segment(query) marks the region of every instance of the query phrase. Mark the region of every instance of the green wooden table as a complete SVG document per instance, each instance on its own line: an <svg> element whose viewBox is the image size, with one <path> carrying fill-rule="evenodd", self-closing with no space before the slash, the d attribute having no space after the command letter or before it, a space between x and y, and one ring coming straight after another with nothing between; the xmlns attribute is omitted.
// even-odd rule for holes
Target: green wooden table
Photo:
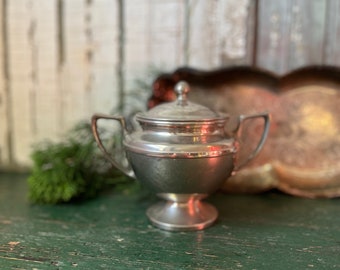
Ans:
<svg viewBox="0 0 340 270"><path fill-rule="evenodd" d="M146 208L157 200L142 190L138 192L129 189L117 191L112 190L95 199L81 203L52 206L30 205L27 199L27 175L0 174L0 269L187 269L340 269L340 199L328 199L313 200L296 198L274 192L258 195L248 196L217 194L208 199L216 205L220 213L219 220L214 226L200 232L168 232L157 229L150 225L145 215Z"/></svg>

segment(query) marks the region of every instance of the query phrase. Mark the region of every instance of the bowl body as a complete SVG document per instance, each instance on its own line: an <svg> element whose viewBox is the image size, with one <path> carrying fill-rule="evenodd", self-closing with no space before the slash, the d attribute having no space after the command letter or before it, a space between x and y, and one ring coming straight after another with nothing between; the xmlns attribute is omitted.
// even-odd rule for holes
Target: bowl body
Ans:
<svg viewBox="0 0 340 270"><path fill-rule="evenodd" d="M143 154L131 151L127 151L127 157L138 180L158 194L162 193L185 194L211 194L221 187L226 179L231 175L234 167L234 154L230 153L225 155L209 157L183 158L179 158L161 157Z"/></svg>

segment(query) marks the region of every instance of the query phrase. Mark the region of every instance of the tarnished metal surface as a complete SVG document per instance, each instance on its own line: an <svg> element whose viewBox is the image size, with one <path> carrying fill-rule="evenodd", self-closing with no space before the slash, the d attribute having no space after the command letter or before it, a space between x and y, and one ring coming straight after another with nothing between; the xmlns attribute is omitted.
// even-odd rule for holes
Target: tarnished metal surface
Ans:
<svg viewBox="0 0 340 270"><path fill-rule="evenodd" d="M184 78L192 85L192 91L188 98L216 110L236 115L243 113L252 113L259 111L268 110L273 118L268 140L259 156L225 183L223 190L230 192L241 192L246 193L261 192L275 187L289 194L306 197L336 197L340 195L340 70L329 67L309 67L295 71L280 78L267 72L249 68L241 67L204 72L190 69L180 69L171 74L166 74L158 78L154 84L154 95L149 102L150 107L157 102L164 102L160 96L169 99L168 90L172 88L172 83ZM238 155L239 160L246 157L259 139L262 132L262 126L261 119L244 124L243 135L239 140L241 146ZM234 125L233 121L229 121L228 130L232 132Z"/></svg>
<svg viewBox="0 0 340 270"><path fill-rule="evenodd" d="M214 207L199 201L202 197L196 194L209 195L223 186L225 180L233 174L235 170L254 159L263 147L265 141L268 136L270 124L268 112L246 115L242 114L237 117L238 121L231 135L225 131L226 124L230 119L228 115L216 113L206 107L188 101L187 98L190 88L186 82L182 81L175 85L177 96L176 101L161 105L145 113L137 114L135 118L140 127L131 132L125 129L125 122L119 117L104 115L93 115L92 120L92 127L94 135L99 147L111 162L119 169L128 175L133 175L139 180L163 198L172 202L158 204L147 211L147 215L153 224L167 230L200 230L212 224L217 219L217 212ZM123 144L125 148L127 157L126 161L131 165L133 174L122 165L122 158L118 161L111 157L102 143L96 122L101 119L118 121L123 129ZM235 156L240 147L236 137L241 136L243 132L244 123L253 122L262 118L264 122L260 135L252 150L248 152L246 157L239 161L235 161ZM172 194L165 197L164 194Z"/></svg>

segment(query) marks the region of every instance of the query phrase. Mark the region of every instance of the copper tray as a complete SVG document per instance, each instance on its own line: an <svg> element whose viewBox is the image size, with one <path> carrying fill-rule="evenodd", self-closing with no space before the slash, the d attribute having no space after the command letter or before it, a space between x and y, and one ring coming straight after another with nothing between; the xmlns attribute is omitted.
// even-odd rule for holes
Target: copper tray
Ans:
<svg viewBox="0 0 340 270"><path fill-rule="evenodd" d="M229 113L233 118L228 129L232 130L236 120L236 116L242 113L253 113L267 110L271 113L272 121L269 138L259 156L225 183L223 190L229 192L258 193L274 188L293 195L312 198L321 197L340 197L340 69L334 67L320 66L311 66L296 70L286 75L280 77L267 71L246 67L239 67L227 68L210 71L202 71L190 68L181 68L172 73L160 75L153 83L153 94L148 103L149 108L163 102L174 100L173 87L179 80L185 80L191 85L190 100L207 106L215 110ZM239 139L242 146L238 157L241 161L249 153L256 143L261 133L262 122L253 122L244 127L244 137Z"/></svg>

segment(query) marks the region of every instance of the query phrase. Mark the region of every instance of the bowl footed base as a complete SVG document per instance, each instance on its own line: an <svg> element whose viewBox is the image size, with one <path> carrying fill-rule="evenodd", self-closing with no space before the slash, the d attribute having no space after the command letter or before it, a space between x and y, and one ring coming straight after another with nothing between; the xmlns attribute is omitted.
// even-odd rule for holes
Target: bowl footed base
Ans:
<svg viewBox="0 0 340 270"><path fill-rule="evenodd" d="M208 203L202 202L200 196L194 196L190 195L186 196L181 193L181 201L171 199L161 201L149 207L146 214L153 225L161 229L171 231L186 231L201 230L206 228L214 223L218 216L218 212L215 207ZM164 198L169 196L159 196Z"/></svg>

